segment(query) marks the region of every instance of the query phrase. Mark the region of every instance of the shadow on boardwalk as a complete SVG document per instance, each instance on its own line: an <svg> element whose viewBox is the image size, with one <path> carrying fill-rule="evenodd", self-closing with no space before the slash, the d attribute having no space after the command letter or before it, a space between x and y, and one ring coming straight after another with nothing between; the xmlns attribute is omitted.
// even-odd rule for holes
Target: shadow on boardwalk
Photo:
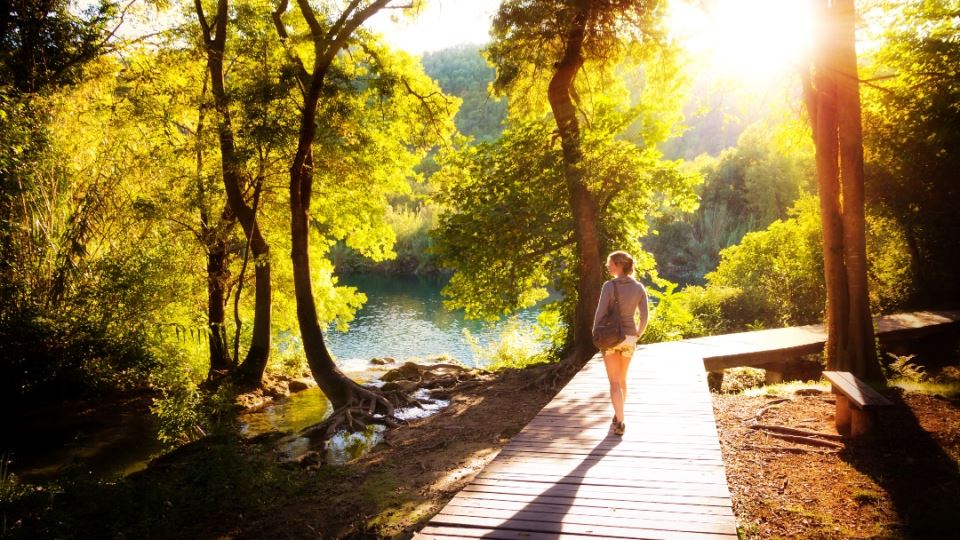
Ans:
<svg viewBox="0 0 960 540"><path fill-rule="evenodd" d="M904 529L890 532L895 535L921 539L932 538L956 538L960 527L960 469L957 462L951 458L921 425L908 404L897 394L887 394L896 406L884 412L876 436L851 443L840 456L855 468L868 475L889 494Z"/></svg>
<svg viewBox="0 0 960 540"><path fill-rule="evenodd" d="M588 475L588 471L596 465L622 442L622 438L609 433L587 455L583 456L580 464L561 479L556 481L548 480L554 484L507 519L495 530L481 537L499 539L532 536L537 533L558 534L562 532L565 517L576 501L578 492ZM598 517L594 521L603 519Z"/></svg>

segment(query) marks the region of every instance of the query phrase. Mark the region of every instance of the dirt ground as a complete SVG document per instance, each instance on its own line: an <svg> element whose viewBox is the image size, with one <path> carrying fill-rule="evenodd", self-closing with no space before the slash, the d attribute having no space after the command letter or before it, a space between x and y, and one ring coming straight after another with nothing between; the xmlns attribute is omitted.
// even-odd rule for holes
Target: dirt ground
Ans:
<svg viewBox="0 0 960 540"><path fill-rule="evenodd" d="M244 516L242 521L224 529L204 525L197 532L199 536L223 538L408 538L491 461L505 444L528 423L553 396L553 392L525 388L540 371L534 368L521 371L509 371L455 395L450 406L435 415L389 431L385 442L368 455L343 467L323 467L302 472L317 477L317 487L282 505Z"/></svg>
<svg viewBox="0 0 960 540"><path fill-rule="evenodd" d="M874 438L858 441L844 441L841 449L828 449L785 441L748 426L757 413L777 398L734 395L714 395L714 408L736 516L743 538L958 538L960 528L960 402L919 394L906 394L892 388L886 395L897 405L884 413ZM761 416L761 423L835 434L833 396L829 394L791 397L789 401L771 406Z"/></svg>
<svg viewBox="0 0 960 540"><path fill-rule="evenodd" d="M735 512L743 538L956 538L960 525L960 402L925 395L905 394L894 388L887 394L898 406L884 414L877 435L869 440L841 442L842 448L832 449L785 441L749 427L756 414L777 398L714 395L714 405ZM442 413L390 432L386 443L371 454L331 474L331 468L305 473L318 475L318 489L288 505L244 517L242 524L212 535L221 538L409 538L488 462L552 397L550 392L524 390L534 372L512 372L464 392ZM830 394L792 397L767 408L760 419L762 423L836 434L833 424L834 402Z"/></svg>

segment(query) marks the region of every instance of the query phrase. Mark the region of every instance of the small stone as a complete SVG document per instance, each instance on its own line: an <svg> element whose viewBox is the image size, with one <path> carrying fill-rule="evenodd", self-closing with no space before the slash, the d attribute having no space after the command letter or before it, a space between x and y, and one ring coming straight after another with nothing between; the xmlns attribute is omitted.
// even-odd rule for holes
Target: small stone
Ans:
<svg viewBox="0 0 960 540"><path fill-rule="evenodd" d="M295 393L303 391L308 389L309 385L305 382L298 380L293 380L288 383L288 389L290 393Z"/></svg>
<svg viewBox="0 0 960 540"><path fill-rule="evenodd" d="M396 359L391 357L385 357L381 358L375 358L371 359L369 363L372 365L381 365L392 364L396 363Z"/></svg>

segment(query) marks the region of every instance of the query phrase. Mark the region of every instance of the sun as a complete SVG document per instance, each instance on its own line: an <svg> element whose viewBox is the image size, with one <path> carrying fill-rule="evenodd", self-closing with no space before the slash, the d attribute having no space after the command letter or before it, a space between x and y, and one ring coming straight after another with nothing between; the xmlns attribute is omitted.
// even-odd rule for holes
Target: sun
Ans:
<svg viewBox="0 0 960 540"><path fill-rule="evenodd" d="M699 64L701 69L708 69L720 76L748 83L760 83L788 75L795 71L808 50L811 36L810 0L701 0L697 2L673 0L670 6L669 22L671 33Z"/></svg>

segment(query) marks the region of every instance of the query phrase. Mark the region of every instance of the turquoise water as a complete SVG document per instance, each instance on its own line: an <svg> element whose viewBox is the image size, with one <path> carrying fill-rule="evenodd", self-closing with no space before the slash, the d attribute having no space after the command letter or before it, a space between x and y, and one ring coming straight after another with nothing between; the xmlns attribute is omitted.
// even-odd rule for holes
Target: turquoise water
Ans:
<svg viewBox="0 0 960 540"><path fill-rule="evenodd" d="M368 275L353 275L341 279L342 284L356 287L367 295L367 303L358 311L347 332L330 331L327 335L328 345L343 370L351 372L362 371L373 357L392 357L399 361L414 357L426 358L443 354L447 354L470 366L476 365L477 360L462 332L465 328L484 345L498 338L504 321L494 324L465 320L462 311L450 312L443 307L440 292L445 282L440 278L427 278ZM540 309L534 308L520 312L517 317L524 323L534 324Z"/></svg>

